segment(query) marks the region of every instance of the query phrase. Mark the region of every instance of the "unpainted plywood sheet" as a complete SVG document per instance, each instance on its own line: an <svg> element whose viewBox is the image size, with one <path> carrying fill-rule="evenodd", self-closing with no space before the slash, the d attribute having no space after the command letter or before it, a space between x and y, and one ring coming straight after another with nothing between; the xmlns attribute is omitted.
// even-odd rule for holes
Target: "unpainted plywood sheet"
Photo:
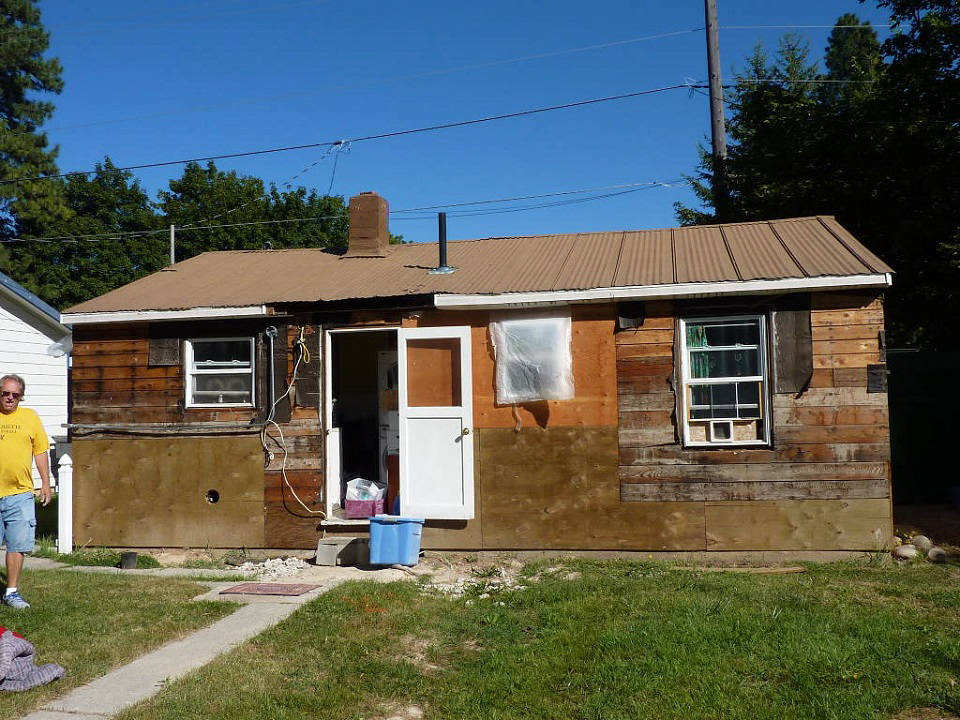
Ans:
<svg viewBox="0 0 960 720"><path fill-rule="evenodd" d="M707 550L877 550L888 546L892 536L892 518L890 501L886 499L845 499L841 500L802 500L710 502L705 503Z"/></svg>
<svg viewBox="0 0 960 720"><path fill-rule="evenodd" d="M258 437L207 437L74 439L74 539L79 544L138 547L184 546L201 547L262 547L264 542L263 517L263 456ZM217 502L207 501L210 490L217 492Z"/></svg>

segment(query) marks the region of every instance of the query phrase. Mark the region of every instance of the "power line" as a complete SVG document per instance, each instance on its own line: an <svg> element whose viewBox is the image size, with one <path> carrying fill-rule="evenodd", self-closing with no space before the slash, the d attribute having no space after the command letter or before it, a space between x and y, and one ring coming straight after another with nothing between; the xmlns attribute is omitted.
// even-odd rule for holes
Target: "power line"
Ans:
<svg viewBox="0 0 960 720"><path fill-rule="evenodd" d="M329 147L339 144L360 142L393 138L422 133L469 126L489 122L527 116L607 102L627 99L679 89L689 89L702 86L686 84L679 84L652 89L596 98L466 120L356 137L342 140L318 142L259 150L231 153L117 167L112 170L121 171L155 168L191 163L245 157L323 147ZM0 185L55 179L95 174L98 170L88 170L22 178L0 180Z"/></svg>
<svg viewBox="0 0 960 720"><path fill-rule="evenodd" d="M454 203L441 204L391 211L391 213L408 213L442 209L473 206L536 199L594 192L632 188L655 187L669 187L676 183L683 182L683 178L666 182L654 181L622 184L537 194L504 198L482 200Z"/></svg>
<svg viewBox="0 0 960 720"><path fill-rule="evenodd" d="M682 178L669 181L655 181L604 186L512 197L480 200L396 210L391 210L391 215L426 211L431 209L466 207L490 204L557 197L612 190L621 191L577 200L588 201L610 197L628 192L659 187L672 187L688 182ZM0 243L29 242L88 241L94 241L167 234L167 229L142 231L127 231L78 235L5 238ZM193 232L197 231L251 226L341 219L344 215L327 215L302 218L294 218L274 220L261 220L213 225L198 225L176 226L177 232ZM533 209L555 205L550 204L486 211L476 211L476 214L495 214L499 212ZM470 211L461 212L455 211L458 215L475 214ZM401 217L395 219L426 219ZM434 215L424 216L433 219Z"/></svg>
<svg viewBox="0 0 960 720"><path fill-rule="evenodd" d="M872 30L878 28L890 29L895 26L891 24L880 24L874 25L869 23L864 25L842 25L834 24L830 25L824 24L802 25L720 25L719 30L763 30L767 29L774 30L805 29L824 29L826 28Z"/></svg>

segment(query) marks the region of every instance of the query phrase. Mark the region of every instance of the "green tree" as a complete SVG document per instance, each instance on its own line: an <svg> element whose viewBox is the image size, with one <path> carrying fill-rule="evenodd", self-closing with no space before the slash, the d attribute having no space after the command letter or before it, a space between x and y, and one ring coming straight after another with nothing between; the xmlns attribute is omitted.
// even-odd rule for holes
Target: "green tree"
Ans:
<svg viewBox="0 0 960 720"><path fill-rule="evenodd" d="M871 27L848 14L840 18L825 51L827 73L819 74L793 39L786 39L772 65L760 52L753 53L729 98L731 110L728 173L732 196L729 222L817 214L832 214L895 269L894 285L886 297L890 344L950 349L960 348L960 318L954 310L960 300L960 205L957 167L960 162L960 106L958 88L960 69L960 5L953 0L880 0L880 6L890 8L897 32L881 48ZM711 221L716 217L709 191L712 174L711 160L704 153L694 187L704 208L677 207L678 218L687 225ZM810 80L839 80L845 82L813 84ZM775 82L756 83L762 76Z"/></svg>
<svg viewBox="0 0 960 720"><path fill-rule="evenodd" d="M204 166L194 163L186 165L182 177L169 182L170 191L160 191L158 205L167 222L176 226L177 261L183 260L205 251L224 250L313 247L334 248L345 246L348 223L346 207L341 197L322 196L315 191L302 188L280 191L275 186L266 191L260 178L239 176L235 171L221 171L211 162Z"/></svg>
<svg viewBox="0 0 960 720"><path fill-rule="evenodd" d="M41 23L39 10L33 0L0 0L0 239L20 234L35 234L49 221L63 219L68 215L63 200L61 183L42 181L7 182L19 178L56 173L57 148L48 148L48 137L39 129L54 113L54 104L37 98L37 94L58 93L62 90L61 65L57 59L43 57L49 45L49 37Z"/></svg>
<svg viewBox="0 0 960 720"><path fill-rule="evenodd" d="M161 223L142 187L130 172L118 170L107 157L92 176L72 175L63 185L62 192L69 211L69 217L45 225L45 236L75 236L75 240L53 241L25 241L10 244L11 264L25 275L27 287L56 307L65 308L104 293L163 267L167 261L167 236L149 232L161 228ZM103 237L113 232L127 234L116 238ZM139 236L126 233L145 233Z"/></svg>

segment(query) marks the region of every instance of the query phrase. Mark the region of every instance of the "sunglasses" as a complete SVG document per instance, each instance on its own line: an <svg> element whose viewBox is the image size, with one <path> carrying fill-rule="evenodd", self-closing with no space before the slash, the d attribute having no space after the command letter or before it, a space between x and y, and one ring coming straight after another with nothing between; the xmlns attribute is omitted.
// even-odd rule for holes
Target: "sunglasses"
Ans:
<svg viewBox="0 0 960 720"><path fill-rule="evenodd" d="M14 399L21 399L21 393L10 391L0 391L0 395L3 397L11 397Z"/></svg>

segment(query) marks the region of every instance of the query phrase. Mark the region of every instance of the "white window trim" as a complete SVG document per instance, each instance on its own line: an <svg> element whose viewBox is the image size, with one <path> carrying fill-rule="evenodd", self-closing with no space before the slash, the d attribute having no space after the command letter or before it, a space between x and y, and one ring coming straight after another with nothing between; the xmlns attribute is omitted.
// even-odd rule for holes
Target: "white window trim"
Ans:
<svg viewBox="0 0 960 720"><path fill-rule="evenodd" d="M679 318L681 382L680 391L682 395L681 408L682 413L683 445L691 447L769 446L771 441L772 409L770 398L770 384L767 337L767 320L765 315L753 313L718 316ZM760 396L761 414L765 438L749 441L731 439L727 441L690 441L690 395L689 388L691 384L724 384L733 381L737 382L758 381L762 383ZM757 320L760 328L759 351L759 375L734 378L691 378L687 337L687 322L696 323L738 320Z"/></svg>
<svg viewBox="0 0 960 720"><path fill-rule="evenodd" d="M250 336L241 336L237 337L200 337L186 339L184 357L185 393L185 408L252 408L256 406L256 355L255 338ZM216 374L238 374L249 375L251 379L251 402L235 403L192 403L194 376L194 359L193 346L195 342L240 342L248 341L250 345L250 368L216 368ZM201 370L199 374L204 374Z"/></svg>

